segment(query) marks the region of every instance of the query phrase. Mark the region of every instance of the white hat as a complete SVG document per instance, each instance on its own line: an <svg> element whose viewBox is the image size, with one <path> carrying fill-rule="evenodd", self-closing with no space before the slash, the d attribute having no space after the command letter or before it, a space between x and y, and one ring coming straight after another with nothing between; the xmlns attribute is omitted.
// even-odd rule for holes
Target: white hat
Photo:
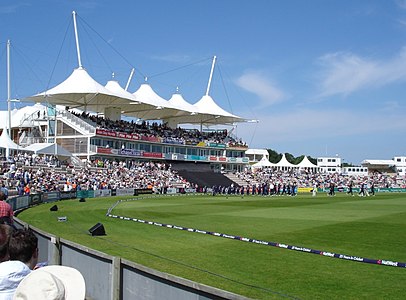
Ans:
<svg viewBox="0 0 406 300"><path fill-rule="evenodd" d="M28 300L32 299L61 300L72 300L85 299L85 282L81 273L77 270L70 267L53 265L51 266L46 266L33 271L21 281L15 292L13 299L23 299Z"/></svg>

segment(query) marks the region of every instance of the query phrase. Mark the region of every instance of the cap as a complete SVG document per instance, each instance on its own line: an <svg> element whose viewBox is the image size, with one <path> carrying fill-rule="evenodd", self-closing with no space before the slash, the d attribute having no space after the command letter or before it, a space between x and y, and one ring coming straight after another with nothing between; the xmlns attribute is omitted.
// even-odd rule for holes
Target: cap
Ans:
<svg viewBox="0 0 406 300"><path fill-rule="evenodd" d="M77 270L73 268L64 266L52 265L54 266L46 266L33 271L21 281L16 290L13 299L20 300L40 299L59 300L68 300L85 299L85 294L86 292L84 279L81 273Z"/></svg>

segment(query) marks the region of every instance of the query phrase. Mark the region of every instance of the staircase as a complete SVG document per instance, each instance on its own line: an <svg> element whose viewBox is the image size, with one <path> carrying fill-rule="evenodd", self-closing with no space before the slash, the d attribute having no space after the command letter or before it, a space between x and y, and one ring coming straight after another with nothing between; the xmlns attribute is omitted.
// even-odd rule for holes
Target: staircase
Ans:
<svg viewBox="0 0 406 300"><path fill-rule="evenodd" d="M225 173L224 176L228 178L235 183L240 186L246 186L247 184L247 182L239 178L238 176L233 173Z"/></svg>
<svg viewBox="0 0 406 300"><path fill-rule="evenodd" d="M196 184L200 187L225 186L229 186L232 184L236 185L236 183L220 173L216 173L210 168L210 164L206 163L185 163L173 162L172 165L172 170L177 171L177 173L189 182L193 184Z"/></svg>
<svg viewBox="0 0 406 300"><path fill-rule="evenodd" d="M77 131L84 135L95 134L96 130L95 126L92 125L83 120L70 112L66 110L58 110L58 117L59 117L68 125Z"/></svg>

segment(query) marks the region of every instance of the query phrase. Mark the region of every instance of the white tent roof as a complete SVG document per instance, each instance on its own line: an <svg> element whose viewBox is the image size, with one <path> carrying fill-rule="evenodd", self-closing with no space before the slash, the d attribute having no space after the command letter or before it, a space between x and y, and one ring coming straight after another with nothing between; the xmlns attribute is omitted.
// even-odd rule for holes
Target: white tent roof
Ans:
<svg viewBox="0 0 406 300"><path fill-rule="evenodd" d="M134 99L142 104L148 105L148 108L143 110L137 109L137 105L134 105L134 111L125 113L126 115L136 117L147 120L154 120L163 119L166 117L174 115L181 110L174 106L166 100L161 97L153 90L149 84L143 83L136 92L133 93Z"/></svg>
<svg viewBox="0 0 406 300"><path fill-rule="evenodd" d="M168 102L174 106L186 112L191 113L199 113L199 112L198 108L186 101L181 94L177 92L178 93L174 93Z"/></svg>
<svg viewBox="0 0 406 300"><path fill-rule="evenodd" d="M252 168L258 168L269 167L273 167L277 165L272 163L271 163L264 155L261 160L258 162L252 165Z"/></svg>
<svg viewBox="0 0 406 300"><path fill-rule="evenodd" d="M296 166L299 166L301 168L317 168L317 165L315 165L311 162L310 161L307 156L304 156L303 160Z"/></svg>
<svg viewBox="0 0 406 300"><path fill-rule="evenodd" d="M281 167L298 167L298 166L293 164L288 161L287 160L285 154L286 153L284 153L281 159L277 164L276 162L276 166Z"/></svg>
<svg viewBox="0 0 406 300"><path fill-rule="evenodd" d="M210 95L204 95L198 102L193 105L198 108L200 114L206 115L205 119L201 119L196 123L209 124L228 124L236 122L241 122L246 121L242 118L228 112L223 109L217 105L214 101Z"/></svg>
<svg viewBox="0 0 406 300"><path fill-rule="evenodd" d="M25 151L31 151L37 154L44 154L60 156L69 157L73 155L67 150L61 146L57 144L56 152L55 149L55 144L53 143L35 143L28 146L23 149Z"/></svg>
<svg viewBox="0 0 406 300"><path fill-rule="evenodd" d="M4 128L0 137L0 147L2 148L9 149L13 149L17 150L18 149L22 149L22 147L21 147L13 141L12 141L7 132L7 129Z"/></svg>
<svg viewBox="0 0 406 300"><path fill-rule="evenodd" d="M40 102L47 102L52 104L68 106L72 108L84 108L82 109L98 112L104 112L105 107L112 106L118 107L121 105L130 103L131 100L121 94L109 90L94 80L87 72L84 68L80 67L73 71L71 75L64 81L58 85L46 91L24 99L24 100Z"/></svg>
<svg viewBox="0 0 406 300"><path fill-rule="evenodd" d="M21 126L23 127L27 127L31 126L31 124L28 119L29 116L33 114L39 112L46 111L46 107L38 103L34 104L36 105L31 105L22 107L18 109L15 109L11 110L11 127L14 128ZM5 111L0 111L0 128L8 128L8 112L7 110ZM23 122L25 120L28 122ZM42 112L41 115L43 115Z"/></svg>

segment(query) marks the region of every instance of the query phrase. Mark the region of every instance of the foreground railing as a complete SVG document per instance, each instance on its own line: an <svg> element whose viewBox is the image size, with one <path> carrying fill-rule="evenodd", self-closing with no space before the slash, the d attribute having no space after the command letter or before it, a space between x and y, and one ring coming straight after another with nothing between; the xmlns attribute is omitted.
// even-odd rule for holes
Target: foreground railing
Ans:
<svg viewBox="0 0 406 300"><path fill-rule="evenodd" d="M37 234L39 249L39 261L54 265L70 266L79 270L85 279L86 285L86 299L98 299L102 300L119 299L128 300L132 299L151 300L157 299L178 300L183 299L187 300L222 299L247 299L247 298L202 284L165 273L116 257L112 256L53 235L31 226L15 217L18 227L30 228ZM71 192L56 192L23 196L10 199L8 201L16 212L31 206L47 202L56 202L62 200L75 199L83 196L90 197L98 197L111 195L110 189L83 193ZM127 189L126 193L136 195L151 192L145 189Z"/></svg>

